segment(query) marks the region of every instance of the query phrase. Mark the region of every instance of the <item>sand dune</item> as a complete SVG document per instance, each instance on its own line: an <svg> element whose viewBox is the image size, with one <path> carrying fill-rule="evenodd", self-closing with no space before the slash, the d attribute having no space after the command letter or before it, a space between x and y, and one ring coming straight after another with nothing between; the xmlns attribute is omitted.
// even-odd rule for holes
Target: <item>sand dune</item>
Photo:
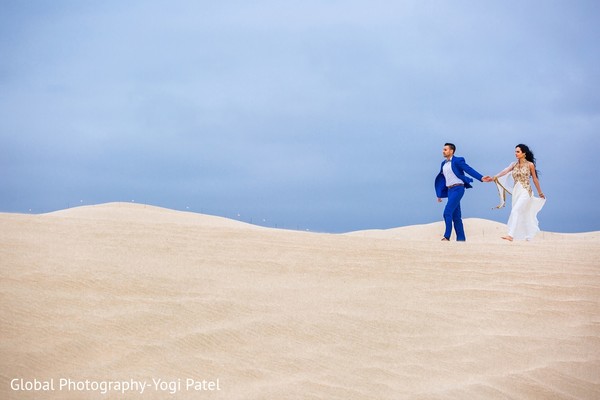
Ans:
<svg viewBox="0 0 600 400"><path fill-rule="evenodd" d="M125 203L110 203L40 215L0 214L0 398L5 399L141 399L186 398L211 399L600 399L600 232L570 235L544 232L533 241L508 243L498 239L504 225L484 220L467 220L468 243L440 242L440 223L378 231L364 231L338 235L267 229L222 218ZM55 387L37 391L14 390L15 379L53 383ZM145 383L143 393L123 386L134 381ZM75 388L59 390L60 379L70 379ZM88 380L88 387L78 391L77 384ZM102 395L100 385L113 385Z"/></svg>
<svg viewBox="0 0 600 400"><path fill-rule="evenodd" d="M427 241L440 240L442 234L445 226L443 221L433 223L403 227L384 230L368 230L352 232L347 233L347 235L372 238L395 239L418 241ZM506 225L498 222L476 218L466 218L464 223L469 242L495 242L507 233ZM580 241L583 240L596 240L600 239L600 232L590 232L574 234L569 234L541 231L534 239L534 241L545 241L548 239L561 241L570 240ZM451 240L455 240L454 232Z"/></svg>

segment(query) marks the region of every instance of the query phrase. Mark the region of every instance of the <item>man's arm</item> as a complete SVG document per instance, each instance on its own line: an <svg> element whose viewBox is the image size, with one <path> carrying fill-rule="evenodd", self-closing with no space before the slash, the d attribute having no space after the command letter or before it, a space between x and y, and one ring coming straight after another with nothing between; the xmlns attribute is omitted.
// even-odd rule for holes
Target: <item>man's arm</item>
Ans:
<svg viewBox="0 0 600 400"><path fill-rule="evenodd" d="M483 181L488 182L492 179L488 176L484 176L468 165L464 159L460 160L460 165L462 169L474 178L480 181Z"/></svg>

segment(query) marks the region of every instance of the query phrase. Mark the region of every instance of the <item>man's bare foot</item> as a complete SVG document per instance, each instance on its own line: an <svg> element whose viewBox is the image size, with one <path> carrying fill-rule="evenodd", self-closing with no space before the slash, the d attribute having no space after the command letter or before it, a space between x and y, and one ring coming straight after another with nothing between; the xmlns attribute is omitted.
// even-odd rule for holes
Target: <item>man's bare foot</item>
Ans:
<svg viewBox="0 0 600 400"><path fill-rule="evenodd" d="M445 237L444 237L440 240L443 241L449 241L449 239Z"/></svg>
<svg viewBox="0 0 600 400"><path fill-rule="evenodd" d="M504 236L501 238L508 241L512 241L511 242L513 241L513 237L509 236Z"/></svg>

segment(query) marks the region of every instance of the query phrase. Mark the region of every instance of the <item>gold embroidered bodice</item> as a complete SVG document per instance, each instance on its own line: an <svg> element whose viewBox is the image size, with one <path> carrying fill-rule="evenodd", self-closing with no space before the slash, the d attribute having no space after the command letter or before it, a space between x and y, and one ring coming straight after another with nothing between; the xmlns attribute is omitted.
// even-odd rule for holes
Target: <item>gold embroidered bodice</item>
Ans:
<svg viewBox="0 0 600 400"><path fill-rule="evenodd" d="M512 171L512 175L515 183L519 182L522 186L522 187L528 191L531 197L533 193L530 183L531 172L530 171L529 161L521 166L518 162L514 167Z"/></svg>

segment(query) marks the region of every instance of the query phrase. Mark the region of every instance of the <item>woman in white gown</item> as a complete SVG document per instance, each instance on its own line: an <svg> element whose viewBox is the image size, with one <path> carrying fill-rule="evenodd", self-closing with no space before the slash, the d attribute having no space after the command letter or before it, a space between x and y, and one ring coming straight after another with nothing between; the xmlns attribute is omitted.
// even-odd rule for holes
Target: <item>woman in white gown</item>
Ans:
<svg viewBox="0 0 600 400"><path fill-rule="evenodd" d="M502 189L507 191L506 186L502 184L500 178L512 171L512 175L514 182L514 186L512 192L512 208L507 225L509 233L501 238L510 241L514 239L521 240L531 240L539 230L537 215L545 203L545 196L540 187L533 152L525 144L518 144L515 149L515 153L517 160L495 176L494 180ZM534 197L530 182L531 178L539 194L539 198Z"/></svg>

